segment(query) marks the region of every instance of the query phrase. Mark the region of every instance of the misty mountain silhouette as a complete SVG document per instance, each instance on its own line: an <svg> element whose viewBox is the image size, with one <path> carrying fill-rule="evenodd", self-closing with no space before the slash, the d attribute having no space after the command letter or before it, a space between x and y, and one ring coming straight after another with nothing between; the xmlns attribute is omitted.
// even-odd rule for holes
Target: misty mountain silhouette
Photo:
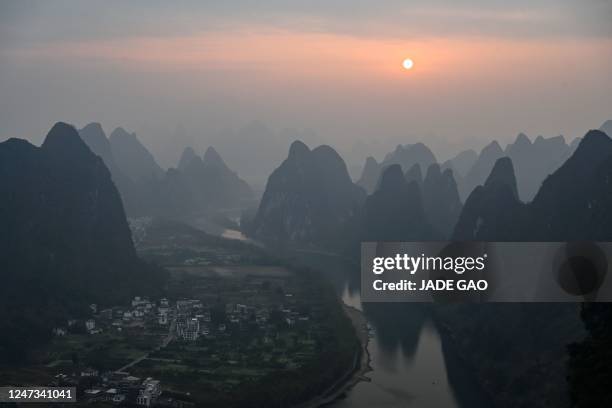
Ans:
<svg viewBox="0 0 612 408"><path fill-rule="evenodd" d="M194 149L190 147L186 147L181 155L177 168L179 171L183 172L191 162L193 160L198 160L199 158Z"/></svg>
<svg viewBox="0 0 612 408"><path fill-rule="evenodd" d="M601 131L605 133L609 136L612 137L612 120L608 120L604 122L599 129Z"/></svg>
<svg viewBox="0 0 612 408"><path fill-rule="evenodd" d="M547 240L584 240L607 241L612 239L612 217L610 213L612 202L611 176L612 172L612 140L604 133L598 130L591 130L584 137L571 157L556 171L545 180L530 206L531 215L529 222L536 239Z"/></svg>
<svg viewBox="0 0 612 408"><path fill-rule="evenodd" d="M517 186L512 161L507 156L497 160L488 178L482 186L477 186L467 199L453 233L453 239L463 241L482 240L493 239L497 241L511 241L520 234L521 222L524 218L524 204L518 200Z"/></svg>
<svg viewBox="0 0 612 408"><path fill-rule="evenodd" d="M509 144L504 151L496 140L491 142L478 154L472 150L465 150L440 165L441 171L451 169L462 201L466 199L477 186L483 184L490 173L497 159L507 155L512 160L516 174L518 190L520 199L526 202L532 200L545 178L553 172L571 156L581 139L575 139L568 145L562 136L546 138L539 136L532 142L525 134L520 133L514 142ZM422 171L435 162L435 157L428 147L421 143L412 145L399 145L395 150L387 155L382 163L378 164L374 158L368 156L360 178L356 183L370 193L375 190L383 169L391 164L400 164L405 172L408 179L417 175L408 173L415 164L419 164ZM607 121L602 127L609 126Z"/></svg>
<svg viewBox="0 0 612 408"><path fill-rule="evenodd" d="M477 159L469 170L465 175L463 182L459 187L460 196L464 199L469 196L472 191L479 185L482 185L490 173L496 161L503 156L503 152L498 142L497 141L493 141L482 149Z"/></svg>
<svg viewBox="0 0 612 408"><path fill-rule="evenodd" d="M367 158L360 177L356 183L363 188L368 192L375 189L378 183L380 176L380 166L378 162L373 157L369 156Z"/></svg>
<svg viewBox="0 0 612 408"><path fill-rule="evenodd" d="M366 199L363 212L362 231L362 241L404 241L433 239L438 237L432 225L428 222L423 205L423 199L419 186L416 181L407 182L399 164L391 164L383 170L377 190Z"/></svg>
<svg viewBox="0 0 612 408"><path fill-rule="evenodd" d="M138 198L136 194L136 188L135 184L121 169L117 164L113 155L110 142L106 136L101 125L95 122L87 125L78 131L81 138L91 150L92 152L101 157L104 163L109 170L113 181L120 193L126 213L130 214L137 212Z"/></svg>
<svg viewBox="0 0 612 408"><path fill-rule="evenodd" d="M217 151L210 145L205 152L203 157L203 161L205 165L210 167L225 171L230 171L226 164Z"/></svg>
<svg viewBox="0 0 612 408"><path fill-rule="evenodd" d="M190 221L189 220L211 214L216 211L222 209L243 208L249 205L253 199L253 193L250 187L232 171L227 167L222 159L212 147L208 149L203 159L190 147L186 147L176 168L171 168L158 179L143 179L137 185L141 205L140 214L145 215Z"/></svg>
<svg viewBox="0 0 612 408"><path fill-rule="evenodd" d="M142 144L137 138L135 133L129 133L119 126L110 135L109 140L114 158L118 166L132 181L137 182L150 179L158 179L162 177L164 172L155 160L153 156Z"/></svg>
<svg viewBox="0 0 612 408"><path fill-rule="evenodd" d="M254 195L248 184L239 178L237 174L229 169L221 157L214 148L209 147L201 159L192 149L188 147L182 154L178 169L185 178L185 182L189 184L191 191L204 208L222 208L241 207L241 202L253 200Z"/></svg>
<svg viewBox="0 0 612 408"><path fill-rule="evenodd" d="M531 203L523 204L516 198L516 184L511 161L506 158L498 160L485 185L475 189L466 202L454 235L454 239L463 239L525 241L607 240L612 238L612 218L609 214L609 208L612 208L612 198L608 176L612 170L612 141L603 131L591 130L585 136L572 156L552 174L545 179L541 187Z"/></svg>
<svg viewBox="0 0 612 408"><path fill-rule="evenodd" d="M333 148L323 145L311 150L302 142L296 140L290 147L288 157L270 176L256 215L251 224L247 227L248 233L263 241L282 242L290 241L305 244L316 243L322 246L338 235L342 225L352 218L360 207L365 197L365 192L351 181L344 161Z"/></svg>
<svg viewBox="0 0 612 408"><path fill-rule="evenodd" d="M422 143L417 143L410 145L398 145L394 151L386 155L385 159L377 166L374 165L376 161L370 161L369 165L364 167L363 173L357 184L365 189L367 193L372 193L377 187L377 183L381 175L385 168L393 164L399 164L404 172L408 171L413 165L418 164L423 169L427 169L431 164L436 163L436 158L429 148Z"/></svg>
<svg viewBox="0 0 612 408"><path fill-rule="evenodd" d="M444 162L441 166L442 171L449 169L453 171L453 177L460 193L462 192L463 187L462 187L465 182L465 177L478 158L478 154L473 150L466 150L459 153L452 158ZM460 194L462 201L466 198Z"/></svg>
<svg viewBox="0 0 612 408"><path fill-rule="evenodd" d="M333 240L346 242L353 249L355 240L399 240L444 238L449 236L459 216L462 206L451 169L441 172L439 164L434 163L429 166L427 176L423 181L420 163L414 163L404 175L400 164L390 164L385 167L377 183L376 191L364 201L365 194L350 181L344 162L334 150L327 146L320 146L312 151L302 142L296 141L291 146L287 160L271 175L257 214L246 228L250 234L263 240L285 243L320 243L312 237L318 237L328 244ZM412 159L429 150L420 145L404 156ZM376 166L375 159L368 159L368 166ZM406 153L406 148L398 147L397 152ZM363 173L368 178L368 171Z"/></svg>
<svg viewBox="0 0 612 408"><path fill-rule="evenodd" d="M532 200L546 177L551 174L569 158L573 150L570 146L566 144L565 139L561 136L546 138L538 136L532 144L527 136L521 133L514 143L508 145L505 151L505 155L511 158L515 168L518 185L519 197L526 202Z"/></svg>
<svg viewBox="0 0 612 408"><path fill-rule="evenodd" d="M415 164L408 170L407 170L404 176L407 182L409 183L413 181L416 182L419 187L423 187L423 177L420 165L419 164Z"/></svg>
<svg viewBox="0 0 612 408"><path fill-rule="evenodd" d="M159 167L151 153L140 143L135 135L118 128L111 134L111 139L107 139L99 123L90 123L78 132L93 152L100 156L110 171L114 182L119 190L127 213L131 216L144 216L183 217L204 213L213 209L240 207L253 200L253 193L250 187L233 172L227 166L221 157L212 147L207 150L202 160L191 147L185 148L178 165L178 169L171 169L165 172ZM125 170L117 163L116 153L123 158ZM127 150L119 152L122 148Z"/></svg>
<svg viewBox="0 0 612 408"><path fill-rule="evenodd" d="M441 170L449 169L453 170L453 174L455 178L459 177L464 179L468 172L477 160L478 159L478 155L475 151L470 149L461 152L452 158L448 160L441 165Z"/></svg>
<svg viewBox="0 0 612 408"><path fill-rule="evenodd" d="M81 138L88 146L92 152L100 156L109 169L110 171L110 165L117 167L111 149L110 143L100 123L93 122L88 124L78 131Z"/></svg>
<svg viewBox="0 0 612 408"><path fill-rule="evenodd" d="M459 195L457 186L451 169L447 169L442 172L438 164L433 164L429 166L422 187L424 208L427 218L437 231L441 233L445 238L450 236L461 213L462 205Z"/></svg>
<svg viewBox="0 0 612 408"><path fill-rule="evenodd" d="M517 183L512 160L508 157L503 157L497 160L489 176L484 184L484 188L493 188L497 185L505 185L509 187L514 199L518 200L519 199Z"/></svg>
<svg viewBox="0 0 612 408"><path fill-rule="evenodd" d="M13 334L1 337L0 354L20 351L32 342L43 341L50 335L50 325L67 312L75 314L89 302L104 305L119 299L126 300L130 295L154 290L162 276L143 264L136 256L120 196L102 159L94 154L82 140L74 127L63 123L56 123L50 131L41 147L36 147L24 140L12 139L0 144L0 200L3 204L0 213L0 262L4 266L0 271L2 283L0 290L0 331Z"/></svg>

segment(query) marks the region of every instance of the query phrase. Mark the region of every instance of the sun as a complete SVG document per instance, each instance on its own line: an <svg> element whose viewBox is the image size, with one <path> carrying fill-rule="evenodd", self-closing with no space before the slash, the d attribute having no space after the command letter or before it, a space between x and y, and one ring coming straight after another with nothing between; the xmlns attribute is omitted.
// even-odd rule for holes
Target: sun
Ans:
<svg viewBox="0 0 612 408"><path fill-rule="evenodd" d="M402 65L404 69L409 70L413 68L414 64L413 60L409 58L405 58L407 59L404 59Z"/></svg>

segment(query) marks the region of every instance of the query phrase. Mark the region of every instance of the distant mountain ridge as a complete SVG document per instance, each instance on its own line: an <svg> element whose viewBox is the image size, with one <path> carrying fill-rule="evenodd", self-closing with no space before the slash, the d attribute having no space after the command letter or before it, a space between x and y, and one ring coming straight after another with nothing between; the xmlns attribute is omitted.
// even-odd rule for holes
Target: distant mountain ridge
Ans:
<svg viewBox="0 0 612 408"><path fill-rule="evenodd" d="M228 167L218 153L211 147L205 152L203 160L191 147L185 148L176 169L162 170L151 153L140 142L134 133L129 133L122 128L115 129L108 140L99 124L91 123L80 130L81 137L94 152L102 158L109 169L116 184L119 189L127 211L130 216L160 216L174 218L183 218L205 213L219 209L246 206L255 198L250 187L232 171Z"/></svg>
<svg viewBox="0 0 612 408"><path fill-rule="evenodd" d="M441 170L449 169L453 170L455 177L460 176L461 178L465 177L478 158L478 154L473 150L469 149L471 150L466 150L459 153L452 158L448 160L441 165Z"/></svg>
<svg viewBox="0 0 612 408"><path fill-rule="evenodd" d="M201 159L194 151L189 147L183 152L177 169L184 177L193 193L204 208L217 208L240 207L242 202L254 200L254 194L249 185L227 166L221 157L213 147L209 147Z"/></svg>
<svg viewBox="0 0 612 408"><path fill-rule="evenodd" d="M599 130L605 133L609 136L612 137L612 119L608 120L607 120L600 126Z"/></svg>
<svg viewBox="0 0 612 408"><path fill-rule="evenodd" d="M482 149L476 160L464 177L463 182L460 188L461 196L466 197L479 185L483 184L493 167L496 161L503 156L503 150L497 141L493 141Z"/></svg>
<svg viewBox="0 0 612 408"><path fill-rule="evenodd" d="M193 148L188 146L184 149L182 153L178 164L176 168L180 171L183 172L187 167L193 160L198 160L199 158Z"/></svg>
<svg viewBox="0 0 612 408"><path fill-rule="evenodd" d="M356 184L365 189L367 193L372 193L376 188L379 179L385 168L393 164L399 164L403 172L406 172L417 163L421 169L426 169L432 164L437 162L435 157L429 148L422 143L417 143L410 145L398 145L394 151L386 155L382 163L378 164L373 158L367 160L367 166L365 166L362 175Z"/></svg>
<svg viewBox="0 0 612 408"><path fill-rule="evenodd" d="M137 182L150 179L158 179L162 177L164 172L155 160L153 156L138 139L135 133L128 133L125 129L118 127L109 135L109 140L114 158L117 164L122 170L132 181Z"/></svg>
<svg viewBox="0 0 612 408"><path fill-rule="evenodd" d="M129 214L137 211L138 201L136 194L136 186L134 181L124 173L115 160L112 150L110 142L105 133L102 127L99 123L94 122L87 125L78 131L81 138L88 146L92 152L98 155L103 161L110 172L114 183L119 191L124 204L125 211Z"/></svg>
<svg viewBox="0 0 612 408"><path fill-rule="evenodd" d="M532 143L528 137L521 132L514 143L508 145L504 154L511 158L515 167L519 193L521 200L526 201L530 201L534 198L542 183L545 179L557 169L569 158L573 151L572 147L567 144L562 136L546 138L539 136Z"/></svg>
<svg viewBox="0 0 612 408"><path fill-rule="evenodd" d="M584 137L573 154L558 169L545 179L532 202L523 205L516 196L516 181L511 160L507 158L498 160L493 171L484 186L476 188L465 203L463 212L454 234L455 239L487 240L494 236L496 240L525 241L533 240L552 241L579 240L584 239L606 241L612 238L612 216L608 215L612 204L608 175L612 170L612 141L603 131L591 130Z"/></svg>
<svg viewBox="0 0 612 408"><path fill-rule="evenodd" d="M506 156L512 159L516 174L519 197L522 201L531 201L540 187L545 178L560 166L570 156L577 146L581 139L575 139L568 145L562 136L546 138L539 136L532 142L526 134L520 133L514 142L508 144L504 150L497 141L493 141L487 145L478 153L472 150L465 150L440 165L441 172L447 169L453 170L453 177L457 186L461 201L465 201L470 194L478 185L482 185L490 173L496 161L500 158ZM415 164L419 164L422 171L426 171L432 163L436 163L435 155L422 143L411 145L400 145L392 152L387 154L383 162L379 163L372 157L368 157L365 164L360 179L356 182L369 193L375 190L383 169L390 164L400 164L406 175ZM604 123L603 127L612 127L612 121Z"/></svg>
<svg viewBox="0 0 612 408"><path fill-rule="evenodd" d="M260 240L285 245L304 245L353 251L357 242L373 240L389 240L442 239L447 238L455 225L462 208L452 170L448 169L442 172L438 164L430 164L424 180L418 163L413 164L404 175L401 164L390 164L384 168L373 193L367 197L365 192L351 181L344 162L330 146L320 146L312 150L298 140L292 144L287 158L271 175L257 213L245 227L249 234Z"/></svg>

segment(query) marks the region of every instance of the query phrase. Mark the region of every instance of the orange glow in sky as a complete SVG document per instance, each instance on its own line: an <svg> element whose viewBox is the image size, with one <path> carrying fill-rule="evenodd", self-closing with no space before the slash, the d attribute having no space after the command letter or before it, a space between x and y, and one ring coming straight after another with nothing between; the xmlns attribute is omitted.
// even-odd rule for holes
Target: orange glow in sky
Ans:
<svg viewBox="0 0 612 408"><path fill-rule="evenodd" d="M24 50L20 55L25 58L72 58L99 63L119 64L126 69L154 71L205 71L225 70L230 73L249 72L262 77L290 78L351 79L378 81L406 78L402 63L407 55L419 64L410 77L426 80L442 76L448 79L459 78L491 78L510 75L514 77L529 76L545 71L547 75L558 73L562 64L565 71L579 69L587 71L594 68L589 63L589 56L611 49L609 40L593 41L585 44L569 40L564 42L543 40L527 41L504 39L489 40L485 38L437 38L408 40L367 38L320 33L300 33L274 30L261 32L255 31L216 34L212 33L182 37L144 37L118 40L65 42L45 47ZM580 66L570 63L581 59Z"/></svg>

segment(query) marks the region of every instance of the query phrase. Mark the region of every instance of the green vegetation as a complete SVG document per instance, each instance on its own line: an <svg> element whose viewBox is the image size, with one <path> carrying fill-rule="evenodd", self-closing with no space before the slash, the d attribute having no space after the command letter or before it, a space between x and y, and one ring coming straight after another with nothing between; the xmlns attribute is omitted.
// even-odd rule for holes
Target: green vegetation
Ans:
<svg viewBox="0 0 612 408"><path fill-rule="evenodd" d="M64 336L54 339L48 349L47 361L50 366L71 368L76 365L80 365L84 367L93 367L101 371L110 371L118 369L146 353L160 343L160 337L148 335L144 333L132 332L118 333L110 331L94 335L78 334Z"/></svg>
<svg viewBox="0 0 612 408"><path fill-rule="evenodd" d="M162 381L165 389L190 394L201 405L216 407L283 407L315 397L348 372L353 366L359 347L352 324L344 313L333 291L314 273L306 269L289 271L283 268L260 268L241 266L222 270L227 274L222 277L216 275L207 267L173 268L168 297L182 296L211 305L210 335L202 336L195 341L177 340L155 352L129 371L137 377L153 377ZM252 314L232 323L233 313L226 313L227 305L234 305L239 302L253 309ZM262 310L269 311L269 317L264 324L254 315ZM215 329L219 325L227 327L222 333ZM286 316L302 316L294 321Z"/></svg>
<svg viewBox="0 0 612 408"><path fill-rule="evenodd" d="M197 341L176 341L154 353L131 369L133 375L154 377L161 380L165 389L188 393L201 405L215 407L286 407L319 395L352 369L360 347L351 322L345 314L333 290L318 274L307 268L294 266L270 255L260 248L237 241L221 240L181 225L158 222L148 229L147 235L137 247L142 257L162 263L172 271L167 293L169 299L196 299L210 306L210 335L200 337ZM232 323L226 306L240 303L253 308L251 317ZM264 324L256 316L262 311L268 311L268 319ZM224 332L215 331L219 324L227 327ZM286 317L292 316L293 324L287 324Z"/></svg>

